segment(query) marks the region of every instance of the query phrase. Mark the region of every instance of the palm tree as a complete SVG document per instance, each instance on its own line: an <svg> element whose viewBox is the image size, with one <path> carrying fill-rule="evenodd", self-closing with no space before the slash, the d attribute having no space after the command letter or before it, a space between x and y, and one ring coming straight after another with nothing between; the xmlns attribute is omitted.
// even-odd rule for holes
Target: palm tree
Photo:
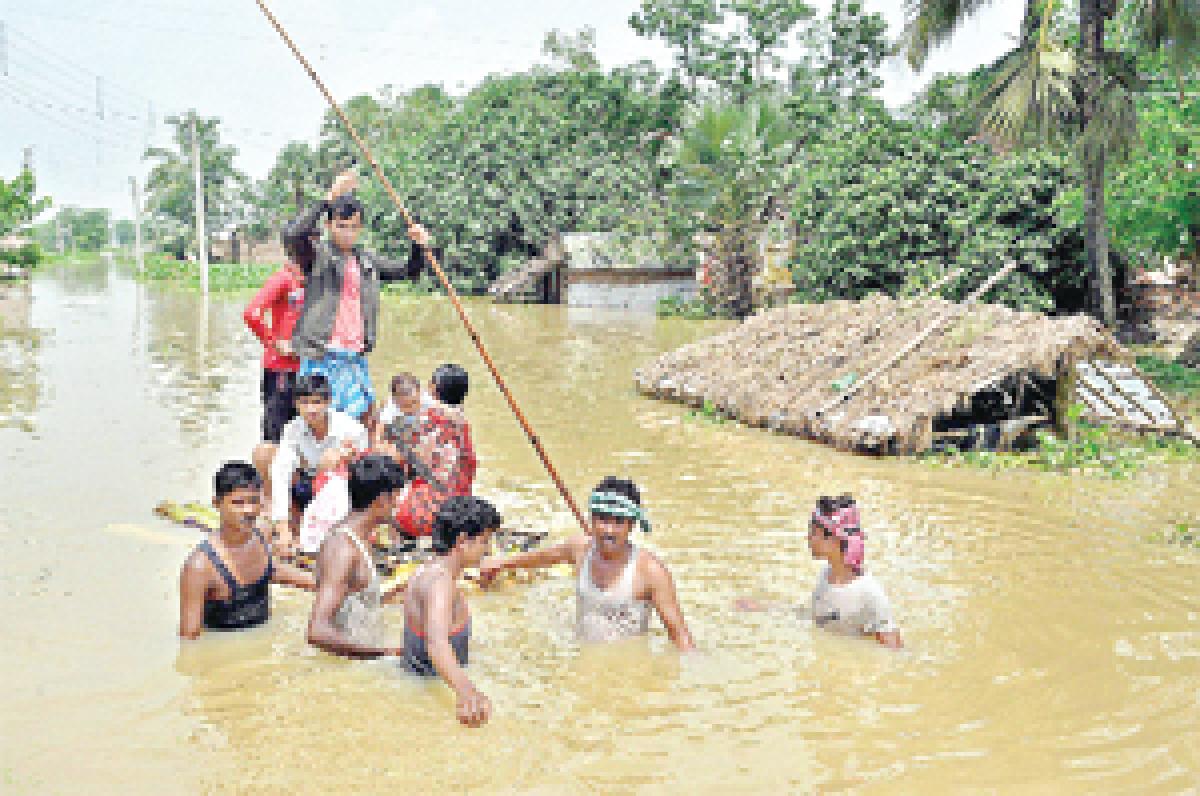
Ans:
<svg viewBox="0 0 1200 796"><path fill-rule="evenodd" d="M233 164L238 151L236 147L221 143L218 118L198 117L193 110L183 115L167 117L166 122L173 127L173 147L149 147L143 157L154 162L145 184L150 206L156 208L156 214L175 222L174 226L180 230L190 229L195 215L195 187L192 134L195 129L204 189L205 213L205 228L210 232L223 226L233 211L247 178ZM182 252L183 242L178 240L176 248Z"/></svg>
<svg viewBox="0 0 1200 796"><path fill-rule="evenodd" d="M758 258L756 249L784 188L787 166L796 149L795 135L786 115L769 100L747 105L713 103L698 108L693 119L675 143L677 178L671 188L678 202L699 221L699 226L713 237L716 267L712 269L710 297L719 316L743 319L752 309L752 281Z"/></svg>
<svg viewBox="0 0 1200 796"><path fill-rule="evenodd" d="M1178 73L1200 55L1200 0L1077 0L1077 19L1060 20L1060 13L1071 8L1062 0L1027 0L1018 45L991 68L995 77L981 104L981 132L999 149L1035 142L1070 142L1079 154L1084 186L1085 244L1094 293L1099 299L1100 318L1110 327L1115 324L1116 314L1104 203L1106 162L1126 153L1137 132L1132 96L1143 85L1133 66L1133 53L1106 50L1106 23L1118 17L1128 22L1128 40L1141 52L1164 51ZM901 45L914 69L922 66L931 48L951 38L963 21L993 0L914 0ZM1066 22L1077 23L1078 37L1069 34Z"/></svg>

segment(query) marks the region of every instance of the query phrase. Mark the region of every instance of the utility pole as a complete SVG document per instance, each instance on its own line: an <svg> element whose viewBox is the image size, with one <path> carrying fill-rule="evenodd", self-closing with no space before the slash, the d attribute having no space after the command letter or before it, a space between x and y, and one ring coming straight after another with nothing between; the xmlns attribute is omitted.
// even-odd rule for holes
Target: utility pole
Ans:
<svg viewBox="0 0 1200 796"><path fill-rule="evenodd" d="M156 121L154 103L150 100L147 107L146 125L145 136L144 149L148 149L153 138Z"/></svg>
<svg viewBox="0 0 1200 796"><path fill-rule="evenodd" d="M137 271L140 276L144 271L144 265L142 231L142 212L138 178L131 175L130 180L134 212L134 252Z"/></svg>
<svg viewBox="0 0 1200 796"><path fill-rule="evenodd" d="M204 225L205 210L204 201L204 187L203 172L199 154L197 116L194 110L191 117L192 156L195 184L196 229L198 253L198 266L200 270L201 291L204 296L208 297L209 289L208 257Z"/></svg>
<svg viewBox="0 0 1200 796"><path fill-rule="evenodd" d="M33 169L33 159L34 147L31 145L23 148L22 171L32 173Z"/></svg>
<svg viewBox="0 0 1200 796"><path fill-rule="evenodd" d="M103 94L102 77L97 75L96 80L96 111L98 119L103 120L104 116Z"/></svg>
<svg viewBox="0 0 1200 796"><path fill-rule="evenodd" d="M62 209L58 208L55 214L56 240L58 253L61 255L65 253L65 238L61 215Z"/></svg>
<svg viewBox="0 0 1200 796"><path fill-rule="evenodd" d="M8 62L8 43L6 22L0 19L0 76L9 77Z"/></svg>

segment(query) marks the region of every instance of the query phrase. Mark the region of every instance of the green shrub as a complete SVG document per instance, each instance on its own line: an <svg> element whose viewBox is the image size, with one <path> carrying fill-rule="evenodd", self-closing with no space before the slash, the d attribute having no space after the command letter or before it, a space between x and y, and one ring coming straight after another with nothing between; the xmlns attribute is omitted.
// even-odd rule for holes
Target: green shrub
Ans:
<svg viewBox="0 0 1200 796"><path fill-rule="evenodd" d="M1165 391L1186 395L1200 394L1200 370L1152 355L1141 355L1136 358L1138 368L1158 386Z"/></svg>
<svg viewBox="0 0 1200 796"><path fill-rule="evenodd" d="M714 317L713 309L702 299L685 300L677 297L665 297L658 300L656 308L656 315L661 318L677 317L691 319L704 319Z"/></svg>
<svg viewBox="0 0 1200 796"><path fill-rule="evenodd" d="M30 243L13 250L0 249L0 262L30 270L38 266L44 259L43 251L37 243Z"/></svg>

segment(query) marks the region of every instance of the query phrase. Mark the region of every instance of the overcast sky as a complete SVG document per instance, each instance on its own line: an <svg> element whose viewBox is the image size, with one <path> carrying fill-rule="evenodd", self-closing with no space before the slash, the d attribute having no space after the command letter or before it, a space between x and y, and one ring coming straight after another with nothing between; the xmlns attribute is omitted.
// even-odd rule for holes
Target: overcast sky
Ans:
<svg viewBox="0 0 1200 796"><path fill-rule="evenodd" d="M130 215L129 177L146 173L141 155L147 142L166 142L163 116L189 108L223 119L225 139L239 148L238 166L255 178L264 176L278 150L291 139L314 140L325 102L251 0L0 0L0 175L11 177L20 166L24 147L31 145L40 189L59 203L113 208L121 217ZM608 66L649 58L667 67L671 56L662 45L636 37L626 23L638 0L409 0L267 0L338 98L373 91L388 83L400 89L436 82L458 93L490 73L520 71L545 58L539 53L546 30L596 28L599 59ZM903 103L936 72L967 71L1011 48L1024 4L1010 0L990 4L916 75L900 62L886 68L883 98L892 105ZM866 0L866 7L886 15L894 35L903 22L903 0Z"/></svg>

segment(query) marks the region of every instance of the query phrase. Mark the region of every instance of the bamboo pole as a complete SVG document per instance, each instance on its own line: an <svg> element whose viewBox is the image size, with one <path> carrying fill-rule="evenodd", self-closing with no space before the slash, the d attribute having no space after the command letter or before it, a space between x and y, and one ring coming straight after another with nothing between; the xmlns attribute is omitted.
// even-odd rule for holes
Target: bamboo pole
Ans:
<svg viewBox="0 0 1200 796"><path fill-rule="evenodd" d="M894 365L914 350L948 321L958 316L968 307L977 302L979 298L1017 267L1016 261L1010 261L968 297L964 303L956 305L939 317L908 343L861 379L817 410L815 416L820 417L831 409L852 397L863 387Z"/></svg>
<svg viewBox="0 0 1200 796"><path fill-rule="evenodd" d="M494 380L558 490L585 532L589 531L589 525L546 453L541 443L505 383L467 314L457 294L430 247L426 245L423 249L426 260L445 290L448 297ZM257 5L314 82L359 148L407 225L411 229L415 222L369 148L323 82L263 0L256 0Z"/></svg>

